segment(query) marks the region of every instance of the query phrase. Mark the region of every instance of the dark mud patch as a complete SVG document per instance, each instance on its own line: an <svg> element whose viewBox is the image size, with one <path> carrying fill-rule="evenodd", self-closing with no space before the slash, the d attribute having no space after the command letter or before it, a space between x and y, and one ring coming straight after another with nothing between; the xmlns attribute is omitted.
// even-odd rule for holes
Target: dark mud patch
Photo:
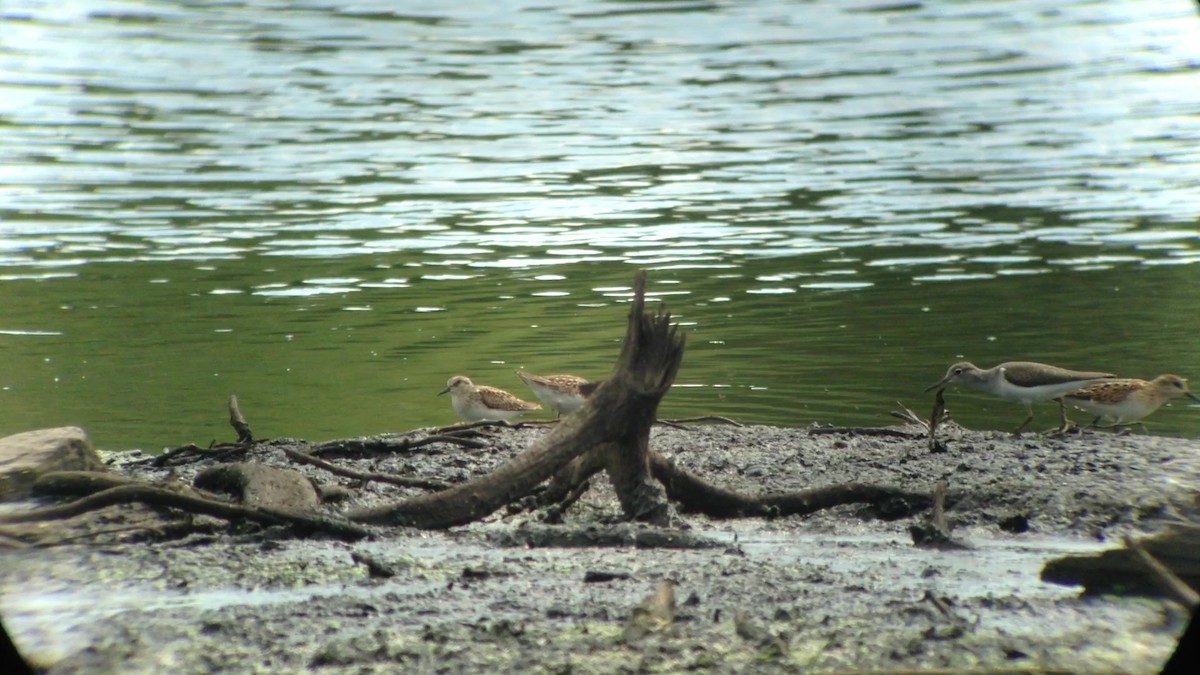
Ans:
<svg viewBox="0 0 1200 675"><path fill-rule="evenodd" d="M644 529L616 523L620 509L601 478L556 526L541 524L537 513L514 508L453 532L382 531L380 539L353 543L279 538L272 531L218 528L214 533L147 543L108 542L6 552L0 578L0 610L20 649L54 672L293 672L313 667L323 672L597 672L657 671L778 672L913 668L1034 668L1098 672L1156 672L1183 628L1182 616L1159 599L1111 596L1081 597L1077 589L1039 582L1040 569L1048 558L1106 548L1121 531L1153 531L1172 519L1196 517L1200 443L1172 438L1094 434L1059 439L970 432L952 426L945 430L946 453L931 453L920 437L811 434L802 429L712 427L656 430L651 447L718 484L742 491L786 491L852 481L930 491L939 479L949 483L947 517L970 550L943 551L914 548L907 530L924 515L886 520L867 509L848 505L806 517L717 521L691 515L685 535L706 543L695 547L638 547ZM365 471L392 471L455 482L486 473L545 429L492 431L486 450L430 445L407 454L338 461ZM634 608L666 578L676 582L677 616L670 628L631 640L624 629ZM320 482L350 488L350 499L321 507L330 511L375 505L421 491L376 482L361 486L311 467L293 466ZM126 452L112 457L114 468L139 477L165 476ZM288 466L279 449L265 448L254 460ZM182 481L205 467L202 463L173 469ZM539 546L535 534L556 544Z"/></svg>

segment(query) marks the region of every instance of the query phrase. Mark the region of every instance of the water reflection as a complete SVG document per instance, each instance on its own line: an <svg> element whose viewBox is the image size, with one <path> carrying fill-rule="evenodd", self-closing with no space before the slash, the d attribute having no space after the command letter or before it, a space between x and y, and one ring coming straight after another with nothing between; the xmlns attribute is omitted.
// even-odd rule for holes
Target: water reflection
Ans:
<svg viewBox="0 0 1200 675"><path fill-rule="evenodd" d="M251 5L19 0L4 6L0 55L0 296L3 300L0 426L6 431L73 422L90 426L102 444L147 446L225 436L219 406L231 390L276 433L321 437L449 422L453 417L430 395L453 371L511 388L515 366L603 376L615 355L633 268L650 268L654 298L665 301L692 334L684 370L665 412L726 414L775 423L884 423L896 398L914 405L913 393L958 357L985 363L1029 358L1146 377L1173 370L1200 378L1192 295L1200 232L1200 169L1194 92L1200 89L1200 23L1184 2L1046 4L1040 1L886 6L799 2L540 5L359 3L345 10L300 1L266 11ZM1154 430L1200 435L1200 420L1179 405L1150 419ZM954 413L971 424L991 425L995 402L966 397Z"/></svg>

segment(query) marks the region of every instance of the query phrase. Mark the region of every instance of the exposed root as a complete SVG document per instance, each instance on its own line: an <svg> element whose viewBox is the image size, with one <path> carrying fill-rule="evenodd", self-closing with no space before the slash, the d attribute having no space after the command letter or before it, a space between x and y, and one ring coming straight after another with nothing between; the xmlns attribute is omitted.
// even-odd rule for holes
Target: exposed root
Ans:
<svg viewBox="0 0 1200 675"><path fill-rule="evenodd" d="M317 467L336 475L360 481L366 483L374 481L387 483L404 487L411 487L432 490L444 490L452 484L437 480L383 473L360 471L338 466L314 456L289 448L283 447L283 454L293 461Z"/></svg>

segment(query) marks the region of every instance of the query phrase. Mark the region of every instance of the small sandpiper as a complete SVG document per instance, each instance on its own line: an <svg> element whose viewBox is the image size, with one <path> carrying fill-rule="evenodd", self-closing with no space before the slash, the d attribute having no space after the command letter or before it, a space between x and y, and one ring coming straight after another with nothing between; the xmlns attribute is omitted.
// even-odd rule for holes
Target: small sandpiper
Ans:
<svg viewBox="0 0 1200 675"><path fill-rule="evenodd" d="M1096 416L1092 423L1094 427L1103 419L1115 427L1137 423L1171 400L1185 396L1200 402L1200 397L1188 389L1187 380L1175 374L1163 374L1150 381L1138 379L1117 379L1099 382L1065 395L1063 399L1073 406Z"/></svg>
<svg viewBox="0 0 1200 675"><path fill-rule="evenodd" d="M452 407L458 415L469 422L490 421L505 421L541 408L539 404L526 401L502 389L484 385L475 385L468 377L459 375L449 379L446 386L438 395L450 393L452 397Z"/></svg>
<svg viewBox="0 0 1200 675"><path fill-rule="evenodd" d="M982 369L969 362L962 362L952 365L941 380L927 388L926 392L951 384L963 384L1006 400L1023 403L1028 415L1014 433L1018 434L1028 426L1033 419L1032 402L1055 400L1059 401L1063 429L1069 428L1069 424L1061 396L1103 380L1115 378L1114 374L1101 372L1074 371L1042 363L1015 361L1002 363L991 368Z"/></svg>
<svg viewBox="0 0 1200 675"><path fill-rule="evenodd" d="M580 408L599 384L578 376L567 374L560 374L540 376L518 369L515 374L524 381L541 401L557 411L560 416L569 414Z"/></svg>

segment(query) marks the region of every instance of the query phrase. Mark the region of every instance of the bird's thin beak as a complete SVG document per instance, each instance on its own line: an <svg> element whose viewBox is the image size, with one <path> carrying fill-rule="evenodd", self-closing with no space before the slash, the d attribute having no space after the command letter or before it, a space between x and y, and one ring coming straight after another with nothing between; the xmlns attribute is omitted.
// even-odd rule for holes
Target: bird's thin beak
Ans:
<svg viewBox="0 0 1200 675"><path fill-rule="evenodd" d="M926 393L938 388L942 387L951 379L951 375L947 375L937 382L935 384L931 385L924 390Z"/></svg>
<svg viewBox="0 0 1200 675"><path fill-rule="evenodd" d="M1186 392L1185 391L1185 395L1194 400L1200 402L1200 396L1190 391Z"/></svg>
<svg viewBox="0 0 1200 675"><path fill-rule="evenodd" d="M438 396L448 393L450 391L450 387L446 387L437 393Z"/></svg>

